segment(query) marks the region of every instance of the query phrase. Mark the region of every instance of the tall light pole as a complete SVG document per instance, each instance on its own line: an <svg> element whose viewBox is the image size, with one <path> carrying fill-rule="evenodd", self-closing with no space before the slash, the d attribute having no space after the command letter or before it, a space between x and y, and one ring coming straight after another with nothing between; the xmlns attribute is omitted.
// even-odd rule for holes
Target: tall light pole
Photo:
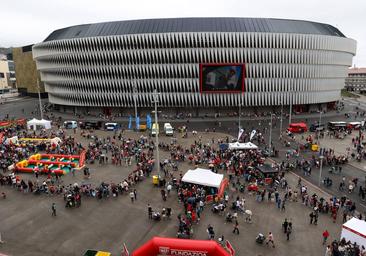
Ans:
<svg viewBox="0 0 366 256"><path fill-rule="evenodd" d="M136 96L137 92L137 88L135 82L133 85L133 97L134 101L135 115L135 120L137 120L137 114L138 116L137 109L137 100L136 98L137 94ZM136 127L136 129L139 129L139 127Z"/></svg>
<svg viewBox="0 0 366 256"><path fill-rule="evenodd" d="M290 103L289 116L289 126L291 124L292 120L291 121L292 117L292 94L291 97Z"/></svg>
<svg viewBox="0 0 366 256"><path fill-rule="evenodd" d="M317 132L318 141L318 145L320 148L320 131L321 121L322 115L322 111L321 109L319 116L319 125L318 126L319 128Z"/></svg>
<svg viewBox="0 0 366 256"><path fill-rule="evenodd" d="M320 155L320 164L319 179L318 184L319 188L321 184L322 171L323 161L324 156L322 155Z"/></svg>
<svg viewBox="0 0 366 256"><path fill-rule="evenodd" d="M283 102L281 105L281 111L280 126L280 139L282 139L282 135L283 123Z"/></svg>
<svg viewBox="0 0 366 256"><path fill-rule="evenodd" d="M40 89L40 85L38 77L37 79L37 83L38 95L39 100L40 114L42 120L43 118L42 105L41 100Z"/></svg>
<svg viewBox="0 0 366 256"><path fill-rule="evenodd" d="M239 108L238 123L238 128L240 129L238 129L240 133L241 125L241 110L243 94L241 92L240 94L239 104Z"/></svg>
<svg viewBox="0 0 366 256"><path fill-rule="evenodd" d="M159 147L159 137L158 120L158 111L157 113L158 96L161 94L156 92L158 91L155 88L153 93L155 108L155 128L157 129L156 134L156 153L157 159L156 159L158 175L160 179L160 164Z"/></svg>
<svg viewBox="0 0 366 256"><path fill-rule="evenodd" d="M270 127L269 142L269 152L270 156L272 152L272 145L271 147L272 142L271 144L272 140L272 119L273 113L271 113L270 122Z"/></svg>
<svg viewBox="0 0 366 256"><path fill-rule="evenodd" d="M238 129L240 133L241 125L241 114L240 116L241 110L241 104L239 101L239 108L238 123Z"/></svg>

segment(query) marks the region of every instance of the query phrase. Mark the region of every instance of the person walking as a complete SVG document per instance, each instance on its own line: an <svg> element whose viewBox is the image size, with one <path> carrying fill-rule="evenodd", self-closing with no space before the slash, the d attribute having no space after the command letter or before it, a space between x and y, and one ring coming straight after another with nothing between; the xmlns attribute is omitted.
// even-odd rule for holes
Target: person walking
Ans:
<svg viewBox="0 0 366 256"><path fill-rule="evenodd" d="M129 195L130 195L131 202L133 203L134 201L135 195L133 191L131 191Z"/></svg>
<svg viewBox="0 0 366 256"><path fill-rule="evenodd" d="M2 239L2 236L0 232L0 244L4 244L5 243Z"/></svg>
<svg viewBox="0 0 366 256"><path fill-rule="evenodd" d="M282 225L283 226L283 230L285 234L286 234L289 222L288 224L288 222L286 217Z"/></svg>
<svg viewBox="0 0 366 256"><path fill-rule="evenodd" d="M166 199L166 193L165 189L162 189L161 192L161 194L163 201L166 201L167 197Z"/></svg>
<svg viewBox="0 0 366 256"><path fill-rule="evenodd" d="M314 213L312 211L309 215L310 219L310 224L313 224L314 217Z"/></svg>
<svg viewBox="0 0 366 256"><path fill-rule="evenodd" d="M329 245L326 247L325 256L332 256L332 253L331 246Z"/></svg>
<svg viewBox="0 0 366 256"><path fill-rule="evenodd" d="M52 203L51 209L52 211L52 216L56 216L56 207L55 203Z"/></svg>
<svg viewBox="0 0 366 256"><path fill-rule="evenodd" d="M133 190L134 196L134 200L137 200L137 190L135 189Z"/></svg>
<svg viewBox="0 0 366 256"><path fill-rule="evenodd" d="M329 232L326 230L325 230L322 235L323 237L323 243L321 244L325 245L329 236Z"/></svg>
<svg viewBox="0 0 366 256"><path fill-rule="evenodd" d="M172 188L172 185L169 183L167 186L166 191L167 189L167 195L170 196L170 192Z"/></svg>
<svg viewBox="0 0 366 256"><path fill-rule="evenodd" d="M276 202L277 202L277 208L280 209L281 209L281 198L278 198Z"/></svg>
<svg viewBox="0 0 366 256"><path fill-rule="evenodd" d="M289 241L290 235L292 232L292 224L290 227L290 224L287 228L286 233L287 241Z"/></svg>
<svg viewBox="0 0 366 256"><path fill-rule="evenodd" d="M153 213L152 208L150 205L151 204L148 204L148 218L151 219L152 219L152 211Z"/></svg>
<svg viewBox="0 0 366 256"><path fill-rule="evenodd" d="M209 224L207 230L208 236L210 240L213 240L215 236L214 230L212 226Z"/></svg>
<svg viewBox="0 0 366 256"><path fill-rule="evenodd" d="M282 202L281 207L281 211L285 211L285 204L286 200L284 199Z"/></svg>
<svg viewBox="0 0 366 256"><path fill-rule="evenodd" d="M233 231L234 235L235 233L239 235L239 229L238 228L239 224L237 220L235 220L235 222Z"/></svg>
<svg viewBox="0 0 366 256"><path fill-rule="evenodd" d="M275 248L274 239L273 238L273 234L270 232L269 232L268 236L267 240L268 239L266 243L268 245L270 243L271 243L273 248Z"/></svg>

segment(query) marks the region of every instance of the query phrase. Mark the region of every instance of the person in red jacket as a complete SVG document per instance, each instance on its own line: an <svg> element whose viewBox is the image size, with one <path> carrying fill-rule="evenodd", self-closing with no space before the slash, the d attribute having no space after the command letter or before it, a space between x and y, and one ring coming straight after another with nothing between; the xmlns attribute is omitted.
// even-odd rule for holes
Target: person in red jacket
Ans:
<svg viewBox="0 0 366 256"><path fill-rule="evenodd" d="M326 230L325 230L322 235L323 237L323 245L326 244L327 240L329 236L329 232Z"/></svg>

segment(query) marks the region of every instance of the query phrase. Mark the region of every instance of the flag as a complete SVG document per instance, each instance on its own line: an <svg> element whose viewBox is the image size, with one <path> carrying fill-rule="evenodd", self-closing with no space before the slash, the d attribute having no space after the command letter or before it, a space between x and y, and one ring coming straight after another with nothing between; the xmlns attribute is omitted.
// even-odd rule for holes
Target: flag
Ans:
<svg viewBox="0 0 366 256"><path fill-rule="evenodd" d="M123 246L123 250L121 256L129 256L129 252L124 242Z"/></svg>
<svg viewBox="0 0 366 256"><path fill-rule="evenodd" d="M231 244L227 239L226 241L226 247L228 250L231 256L235 256L235 251Z"/></svg>
<svg viewBox="0 0 366 256"><path fill-rule="evenodd" d="M150 115L148 114L147 113L146 120L147 128L150 129L151 129L152 124L152 120Z"/></svg>
<svg viewBox="0 0 366 256"><path fill-rule="evenodd" d="M252 130L251 134L250 135L250 141L253 139L256 133L256 130Z"/></svg>
<svg viewBox="0 0 366 256"><path fill-rule="evenodd" d="M240 129L238 135L238 141L242 135L244 131L244 129Z"/></svg>
<svg viewBox="0 0 366 256"><path fill-rule="evenodd" d="M129 118L128 129L131 130L132 128L132 118L133 120L132 115L130 115Z"/></svg>
<svg viewBox="0 0 366 256"><path fill-rule="evenodd" d="M136 124L136 130L139 130L140 128L140 119L137 115L135 122Z"/></svg>

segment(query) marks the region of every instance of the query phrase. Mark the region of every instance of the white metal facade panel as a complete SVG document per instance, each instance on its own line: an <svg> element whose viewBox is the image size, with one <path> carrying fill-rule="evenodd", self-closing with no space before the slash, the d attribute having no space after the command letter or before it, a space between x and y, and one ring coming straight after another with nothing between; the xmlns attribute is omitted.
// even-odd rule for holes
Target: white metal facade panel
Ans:
<svg viewBox="0 0 366 256"><path fill-rule="evenodd" d="M344 84L347 69L352 63L352 58L356 50L356 41L342 37L304 34L244 32L191 32L189 33L174 33L126 35L80 38L42 42L33 46L33 54L51 103L65 105L119 107L133 107L133 85L136 85L138 93L138 106L152 107L151 94L155 88L161 93L159 105L166 107L214 107L237 106L240 100L240 95L226 94L200 94L199 85L199 63L244 63L246 72L245 89L242 102L247 106L267 106L293 103L298 104L311 104L339 100L340 91Z"/></svg>

